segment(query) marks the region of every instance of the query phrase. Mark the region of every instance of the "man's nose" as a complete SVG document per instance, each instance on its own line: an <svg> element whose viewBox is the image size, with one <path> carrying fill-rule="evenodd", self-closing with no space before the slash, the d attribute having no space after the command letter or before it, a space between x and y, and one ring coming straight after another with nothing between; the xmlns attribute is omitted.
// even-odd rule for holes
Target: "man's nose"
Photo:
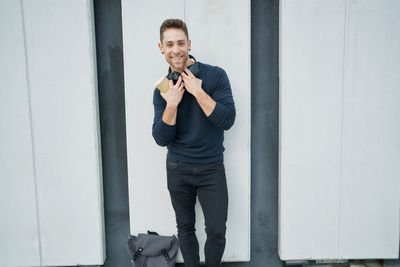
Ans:
<svg viewBox="0 0 400 267"><path fill-rule="evenodd" d="M178 45L174 45L173 48L173 52L175 53L179 52L179 50Z"/></svg>

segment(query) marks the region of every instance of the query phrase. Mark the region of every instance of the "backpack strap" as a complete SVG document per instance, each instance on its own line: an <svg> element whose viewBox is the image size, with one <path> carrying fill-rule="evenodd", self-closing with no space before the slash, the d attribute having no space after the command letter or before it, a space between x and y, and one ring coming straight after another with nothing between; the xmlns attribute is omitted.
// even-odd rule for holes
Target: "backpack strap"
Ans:
<svg viewBox="0 0 400 267"><path fill-rule="evenodd" d="M166 250L164 249L162 250L161 251L161 252L167 262L171 259L170 258Z"/></svg>
<svg viewBox="0 0 400 267"><path fill-rule="evenodd" d="M140 246L137 251L136 251L132 257L132 261L135 261L136 260L138 256L140 256L143 250L142 246L141 248Z"/></svg>

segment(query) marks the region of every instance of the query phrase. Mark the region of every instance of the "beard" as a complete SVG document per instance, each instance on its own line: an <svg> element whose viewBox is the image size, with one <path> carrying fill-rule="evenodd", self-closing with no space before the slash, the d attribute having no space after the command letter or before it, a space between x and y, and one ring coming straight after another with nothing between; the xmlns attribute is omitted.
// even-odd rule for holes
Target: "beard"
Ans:
<svg viewBox="0 0 400 267"><path fill-rule="evenodd" d="M171 58L167 58L169 59L168 62L170 65L172 70L174 71L181 72L183 71L185 67L187 67L189 57L188 54L185 54L180 60L180 61L175 63L173 59Z"/></svg>

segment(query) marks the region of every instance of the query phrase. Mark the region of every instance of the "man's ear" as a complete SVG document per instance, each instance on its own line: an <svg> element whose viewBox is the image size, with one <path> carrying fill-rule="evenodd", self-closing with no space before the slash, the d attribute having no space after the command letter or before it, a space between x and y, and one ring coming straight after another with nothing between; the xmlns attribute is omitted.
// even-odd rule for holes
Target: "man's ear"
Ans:
<svg viewBox="0 0 400 267"><path fill-rule="evenodd" d="M192 49L191 48L191 40L188 40L188 50Z"/></svg>
<svg viewBox="0 0 400 267"><path fill-rule="evenodd" d="M163 54L164 53L163 49L163 45L160 43L158 43L158 47L159 47L161 53Z"/></svg>

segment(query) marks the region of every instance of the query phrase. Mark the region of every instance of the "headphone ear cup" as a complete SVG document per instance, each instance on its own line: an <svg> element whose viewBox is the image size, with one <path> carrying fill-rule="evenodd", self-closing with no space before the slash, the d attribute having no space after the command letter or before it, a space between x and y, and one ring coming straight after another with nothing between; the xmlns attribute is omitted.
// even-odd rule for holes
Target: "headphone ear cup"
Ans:
<svg viewBox="0 0 400 267"><path fill-rule="evenodd" d="M199 66L197 62L193 64L188 67L189 71L193 73L192 74L196 77L198 76L199 72Z"/></svg>
<svg viewBox="0 0 400 267"><path fill-rule="evenodd" d="M179 78L180 74L181 73L175 72L171 72L173 73L169 73L167 77L167 79L169 75L170 76L169 80L173 79L171 80L173 80L173 84L175 85Z"/></svg>

